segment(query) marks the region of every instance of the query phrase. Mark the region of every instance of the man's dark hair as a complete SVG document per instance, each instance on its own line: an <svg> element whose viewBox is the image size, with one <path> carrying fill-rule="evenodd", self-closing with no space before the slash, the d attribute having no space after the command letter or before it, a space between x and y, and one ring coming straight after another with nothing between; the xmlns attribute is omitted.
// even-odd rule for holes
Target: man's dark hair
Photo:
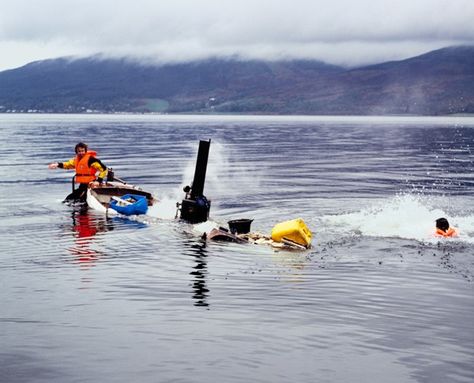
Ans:
<svg viewBox="0 0 474 383"><path fill-rule="evenodd" d="M87 144L80 142L77 145L76 143L75 149L75 153L77 153L79 148L84 148L87 153L88 148Z"/></svg>
<svg viewBox="0 0 474 383"><path fill-rule="evenodd" d="M441 230L445 232L448 230L450 225L449 224L448 220L445 218L440 218L436 220L436 228Z"/></svg>

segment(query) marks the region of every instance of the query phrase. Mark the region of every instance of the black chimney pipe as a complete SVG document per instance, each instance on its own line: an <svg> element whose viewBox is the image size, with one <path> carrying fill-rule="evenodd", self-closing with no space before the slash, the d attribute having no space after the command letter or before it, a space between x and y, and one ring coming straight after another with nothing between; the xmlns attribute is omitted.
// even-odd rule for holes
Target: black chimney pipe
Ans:
<svg viewBox="0 0 474 383"><path fill-rule="evenodd" d="M180 206L181 213L180 218L191 223L198 223L207 221L208 217L209 217L210 203L203 194L208 160L209 151L211 140L207 141L200 140L194 177L191 187L187 186L184 189L186 195Z"/></svg>
<svg viewBox="0 0 474 383"><path fill-rule="evenodd" d="M211 141L205 141L201 140L199 144L196 166L193 180L191 189L190 198L195 199L198 197L203 196L204 186L206 174L208 159L210 144Z"/></svg>

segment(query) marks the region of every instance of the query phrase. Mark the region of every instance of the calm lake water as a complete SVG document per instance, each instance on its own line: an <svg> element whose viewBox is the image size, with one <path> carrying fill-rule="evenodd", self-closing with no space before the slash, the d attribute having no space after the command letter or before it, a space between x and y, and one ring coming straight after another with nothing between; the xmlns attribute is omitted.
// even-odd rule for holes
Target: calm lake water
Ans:
<svg viewBox="0 0 474 383"><path fill-rule="evenodd" d="M474 382L474 174L474 118L435 118L118 116L0 115L0 382L397 382ZM199 139L212 139L205 194L212 202L211 221L225 225L230 218L253 218L252 230L268 233L277 222L302 217L314 234L313 247L305 252L276 251L266 246L203 242L200 238L200 228L174 220L175 205L184 195L181 188L192 180ZM60 201L70 192L72 172L47 170L48 162L69 159L78 141L85 141L117 175L154 193L162 202L146 216L134 219L110 218L89 210L64 205ZM432 238L434 220L444 215L461 231L458 239L439 240Z"/></svg>

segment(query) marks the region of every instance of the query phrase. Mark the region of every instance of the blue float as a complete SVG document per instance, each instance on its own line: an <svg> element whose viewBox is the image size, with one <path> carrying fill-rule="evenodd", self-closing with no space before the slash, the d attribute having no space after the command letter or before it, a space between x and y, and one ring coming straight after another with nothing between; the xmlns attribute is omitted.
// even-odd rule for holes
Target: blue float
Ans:
<svg viewBox="0 0 474 383"><path fill-rule="evenodd" d="M121 214L129 216L129 215L133 215L146 214L148 207L148 202L146 196L139 195L133 194L127 194L120 197L114 197L110 202L109 207Z"/></svg>

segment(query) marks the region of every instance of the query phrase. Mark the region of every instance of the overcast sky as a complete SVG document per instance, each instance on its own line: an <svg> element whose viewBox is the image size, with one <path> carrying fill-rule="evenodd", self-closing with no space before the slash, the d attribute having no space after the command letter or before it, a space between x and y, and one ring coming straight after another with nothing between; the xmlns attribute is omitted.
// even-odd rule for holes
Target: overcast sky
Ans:
<svg viewBox="0 0 474 383"><path fill-rule="evenodd" d="M450 45L474 44L474 0L249 0L0 0L0 70L21 66L31 61L64 56L83 56L102 53L108 56L131 56L150 61L178 61L216 56L239 56L243 58L277 59L286 58L313 58L331 63L351 66L405 58Z"/></svg>

